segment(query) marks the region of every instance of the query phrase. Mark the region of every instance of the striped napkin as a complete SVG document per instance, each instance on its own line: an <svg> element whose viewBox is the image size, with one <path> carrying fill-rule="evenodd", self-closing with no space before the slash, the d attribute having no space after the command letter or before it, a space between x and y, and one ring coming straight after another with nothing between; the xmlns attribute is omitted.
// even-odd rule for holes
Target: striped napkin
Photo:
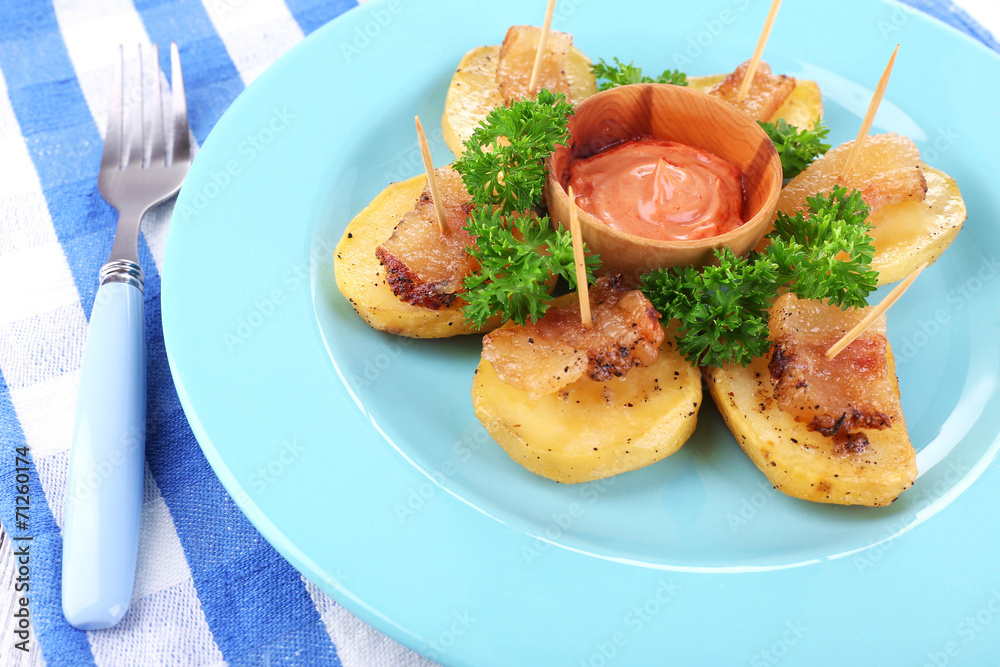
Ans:
<svg viewBox="0 0 1000 667"><path fill-rule="evenodd" d="M276 58L313 30L356 4L345 0L0 0L0 521L6 534L0 547L0 627L0 664L103 665L305 665L412 666L433 664L365 625L304 579L259 535L225 492L203 456L181 410L167 367L160 318L160 271L171 205L163 205L145 217L139 255L144 269L149 363L147 459L139 561L133 603L125 619L112 630L81 632L70 627L62 617L60 597L61 524L82 345L97 286L98 271L109 253L116 215L97 193L96 182L117 43L178 41L185 74L192 132L199 145L235 97ZM996 49L1000 44L965 12L943 0L910 0L910 4L939 17ZM13 586L19 576L30 585L30 634L21 652ZM26 519L15 511L16 488L23 483L31 500ZM30 573L26 578L11 555L30 543ZM987 12L996 0L981 0Z"/></svg>

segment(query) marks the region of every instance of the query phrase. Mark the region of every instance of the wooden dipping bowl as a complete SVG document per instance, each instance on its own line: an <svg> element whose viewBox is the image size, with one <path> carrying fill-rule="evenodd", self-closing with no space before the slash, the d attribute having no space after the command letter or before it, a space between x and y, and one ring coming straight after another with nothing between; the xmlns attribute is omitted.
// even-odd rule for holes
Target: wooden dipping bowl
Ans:
<svg viewBox="0 0 1000 667"><path fill-rule="evenodd" d="M705 93L687 87L668 84L636 84L613 88L590 97L580 104L569 122L571 137L568 146L558 146L550 157L546 196L550 217L568 229L570 204L566 188L571 160L587 158L606 148L631 140L649 138L675 141L709 151L739 167L743 174L746 222L735 230L711 238L689 241L654 240L613 229L579 207L577 211L583 237L589 249L600 254L604 268L622 273L634 285L641 274L655 268L688 265L702 266L712 262L714 249L727 245L738 255L746 255L767 232L782 184L782 171L779 157L771 141L757 122L731 105Z"/></svg>

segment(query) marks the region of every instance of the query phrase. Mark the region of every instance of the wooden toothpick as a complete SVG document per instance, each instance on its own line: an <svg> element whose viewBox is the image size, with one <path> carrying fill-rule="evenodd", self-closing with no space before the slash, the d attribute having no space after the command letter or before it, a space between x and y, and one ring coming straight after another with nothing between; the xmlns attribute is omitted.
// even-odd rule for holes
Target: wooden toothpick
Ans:
<svg viewBox="0 0 1000 667"><path fill-rule="evenodd" d="M419 116L415 116L415 120L418 137L418 141L431 193L439 223L439 227L442 234L447 233L449 230L447 221L436 178L429 147Z"/></svg>
<svg viewBox="0 0 1000 667"><path fill-rule="evenodd" d="M857 136L838 178L843 181L849 174L855 163L870 129L886 89L889 79L899 48L899 44L897 44L877 86Z"/></svg>
<svg viewBox="0 0 1000 667"><path fill-rule="evenodd" d="M761 34L737 94L737 102L742 102L747 94L754 77L779 9L782 0L773 0Z"/></svg>
<svg viewBox="0 0 1000 667"><path fill-rule="evenodd" d="M569 185L568 192L570 204L570 220L571 242L573 247L575 268L582 325L586 328L590 327L592 323L589 300L589 289L580 228L573 189Z"/></svg>
<svg viewBox="0 0 1000 667"><path fill-rule="evenodd" d="M554 12L555 0L548 0L545 16L532 70L529 81L528 88L529 95L533 96L536 92L537 81L545 51L548 37Z"/></svg>
<svg viewBox="0 0 1000 667"><path fill-rule="evenodd" d="M873 308L865 318L849 331L825 353L826 358L831 360L859 336L905 292L924 269L929 266L929 262L924 262L909 276L892 290L888 296L879 304Z"/></svg>

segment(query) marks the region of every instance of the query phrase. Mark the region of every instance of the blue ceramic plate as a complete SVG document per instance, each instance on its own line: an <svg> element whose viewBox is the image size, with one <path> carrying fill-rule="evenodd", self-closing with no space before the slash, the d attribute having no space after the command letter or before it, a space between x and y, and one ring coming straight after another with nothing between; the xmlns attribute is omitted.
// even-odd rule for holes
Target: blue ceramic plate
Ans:
<svg viewBox="0 0 1000 667"><path fill-rule="evenodd" d="M320 30L262 75L222 118L202 149L176 205L164 264L163 321L169 358L182 403L208 459L244 512L290 562L361 618L412 648L448 665L496 665L808 664L977 664L1000 651L1000 570L996 566L1000 468L993 463L1000 441L1000 321L1000 162L994 111L1000 107L1000 58L941 24L895 5L854 0L784 3L765 57L777 71L820 82L833 142L852 139L885 62L897 41L903 46L874 131L898 131L915 139L926 161L958 179L970 217L956 242L890 312L889 325L911 437L918 451L919 480L889 509L837 507L801 502L774 491L738 447L709 400L694 436L679 453L656 465L601 482L566 486L527 473L490 440L474 416L469 394L479 339L410 341L369 329L335 289L331 253L347 222L390 182L421 173L412 116L423 117L438 165L451 160L437 126L449 80L460 57L473 46L500 42L508 25L540 21L541 3L435 0L423 3L372 2ZM651 71L676 66L694 75L730 71L751 53L769 3L739 0L663 3L637 0L608 5L564 0L554 21L590 57L633 59Z"/></svg>

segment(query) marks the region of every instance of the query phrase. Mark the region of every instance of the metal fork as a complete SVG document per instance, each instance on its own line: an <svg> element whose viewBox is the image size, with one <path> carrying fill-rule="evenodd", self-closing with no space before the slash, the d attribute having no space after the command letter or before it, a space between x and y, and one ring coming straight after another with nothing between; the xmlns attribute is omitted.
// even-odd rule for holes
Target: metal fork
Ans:
<svg viewBox="0 0 1000 667"><path fill-rule="evenodd" d="M99 192L118 212L118 224L110 258L102 268L84 350L70 464L63 534L62 600L64 615L73 626L85 630L113 627L126 613L132 596L136 565L144 470L146 387L146 359L143 291L144 277L137 257L140 219L150 208L177 193L191 162L186 104L177 45L171 42L172 109L169 113L173 144L168 152L159 69L159 49L153 45L152 114L148 135L143 109L145 99L141 45L138 50L138 84L126 105L124 48L119 47L105 142L98 179ZM144 161L145 144L151 145L148 162ZM131 105L131 119L125 116Z"/></svg>

